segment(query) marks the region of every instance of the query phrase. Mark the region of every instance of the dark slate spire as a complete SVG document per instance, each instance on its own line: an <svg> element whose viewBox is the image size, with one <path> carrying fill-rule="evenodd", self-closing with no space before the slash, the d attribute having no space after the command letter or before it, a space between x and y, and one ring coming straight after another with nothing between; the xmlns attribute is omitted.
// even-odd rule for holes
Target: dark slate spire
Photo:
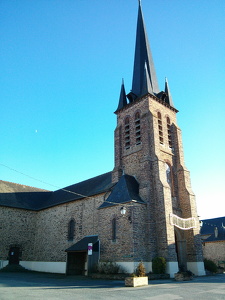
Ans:
<svg viewBox="0 0 225 300"><path fill-rule="evenodd" d="M120 95L118 107L116 111L120 110L121 109L125 106L127 105L126 93L125 91L124 80L122 80L121 90Z"/></svg>
<svg viewBox="0 0 225 300"><path fill-rule="evenodd" d="M153 94L151 83L149 76L148 70L147 67L147 63L145 62L143 77L143 83L142 90L140 96L149 93Z"/></svg>
<svg viewBox="0 0 225 300"><path fill-rule="evenodd" d="M167 102L170 106L174 107L173 101L172 98L170 91L168 81L166 77L165 80L165 92L167 96L165 100L165 102Z"/></svg>
<svg viewBox="0 0 225 300"><path fill-rule="evenodd" d="M134 63L133 78L131 94L127 97L133 99L141 96L144 84L145 76L144 77L145 63L147 67L147 77L149 77L150 88L149 92L152 94L156 94L159 93L159 89L155 70L152 56L149 44L143 16L140 0L139 1L139 5L137 25L136 38L135 54Z"/></svg>

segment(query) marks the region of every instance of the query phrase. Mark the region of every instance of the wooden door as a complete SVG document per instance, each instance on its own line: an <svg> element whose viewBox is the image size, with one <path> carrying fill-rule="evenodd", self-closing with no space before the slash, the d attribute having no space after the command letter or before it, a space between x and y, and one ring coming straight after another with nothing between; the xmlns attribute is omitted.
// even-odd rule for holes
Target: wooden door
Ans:
<svg viewBox="0 0 225 300"><path fill-rule="evenodd" d="M87 257L87 252L68 252L67 263L67 274L70 275L84 275L85 273L85 264Z"/></svg>

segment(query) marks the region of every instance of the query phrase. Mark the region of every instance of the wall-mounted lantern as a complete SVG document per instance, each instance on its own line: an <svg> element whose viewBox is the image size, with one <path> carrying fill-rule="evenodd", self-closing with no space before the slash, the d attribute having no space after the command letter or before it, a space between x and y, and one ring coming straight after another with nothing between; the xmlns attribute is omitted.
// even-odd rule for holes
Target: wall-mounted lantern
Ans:
<svg viewBox="0 0 225 300"><path fill-rule="evenodd" d="M126 213L126 207L122 206L124 207L121 207L120 211L122 215L125 215Z"/></svg>

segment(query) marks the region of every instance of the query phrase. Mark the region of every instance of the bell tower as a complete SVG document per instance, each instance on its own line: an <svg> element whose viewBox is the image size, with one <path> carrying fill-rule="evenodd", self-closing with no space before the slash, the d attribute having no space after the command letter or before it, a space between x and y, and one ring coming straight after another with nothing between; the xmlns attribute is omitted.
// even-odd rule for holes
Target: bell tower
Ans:
<svg viewBox="0 0 225 300"><path fill-rule="evenodd" d="M115 112L117 116L117 126L115 130L115 165L113 173L113 181L117 183L122 174L133 175L139 184L139 195L146 203L146 245L149 261L156 256L164 257L167 262L167 272L172 275L180 269L188 269L196 275L205 275L203 262L201 242L199 232L199 222L197 214L195 198L191 188L190 175L185 165L181 135L181 131L177 124L176 115L179 111L174 107L167 78L165 82L164 92L159 90L155 69L146 30L140 0L139 2L132 87L131 92L126 95L124 82L122 82L118 106Z"/></svg>

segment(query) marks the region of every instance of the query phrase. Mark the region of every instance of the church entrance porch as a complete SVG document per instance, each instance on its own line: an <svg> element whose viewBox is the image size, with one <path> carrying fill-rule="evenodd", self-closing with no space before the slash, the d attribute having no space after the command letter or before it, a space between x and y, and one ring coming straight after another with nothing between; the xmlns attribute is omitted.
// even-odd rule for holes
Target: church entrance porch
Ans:
<svg viewBox="0 0 225 300"><path fill-rule="evenodd" d="M92 236L87 236L82 239L70 247L66 250L67 254L67 269L66 273L69 275L88 275L92 270L94 266L98 263L99 259L99 242L98 237L99 236L96 235Z"/></svg>

